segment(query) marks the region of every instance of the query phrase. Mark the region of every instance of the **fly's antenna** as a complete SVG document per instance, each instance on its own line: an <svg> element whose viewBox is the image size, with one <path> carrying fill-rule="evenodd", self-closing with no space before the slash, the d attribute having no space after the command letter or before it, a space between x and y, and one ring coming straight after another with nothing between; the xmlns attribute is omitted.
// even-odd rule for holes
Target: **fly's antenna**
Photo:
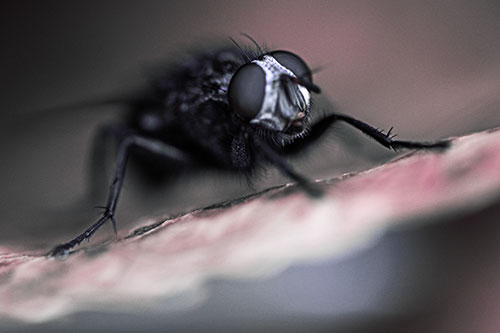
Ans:
<svg viewBox="0 0 500 333"><path fill-rule="evenodd" d="M314 68L308 72L304 73L296 78L298 79L298 80L300 84L304 86L313 92L317 93L321 93L321 89L316 85L311 82L307 82L303 79L308 75L311 75L323 70L326 67L322 66L320 66Z"/></svg>
<svg viewBox="0 0 500 333"><path fill-rule="evenodd" d="M261 56L262 55L264 54L264 53L262 49L258 43L256 42L254 38L253 38L249 35L245 33L239 33L243 36L250 40L256 47L259 51Z"/></svg>
<svg viewBox="0 0 500 333"><path fill-rule="evenodd" d="M327 67L325 66L317 66L319 67L312 68L310 71L311 74L315 74L319 72L324 70Z"/></svg>
<svg viewBox="0 0 500 333"><path fill-rule="evenodd" d="M316 85L314 83L310 82L307 80L305 80L305 77L311 73L312 71L311 72L307 72L299 76L295 77L290 77L292 80L293 81L300 84L308 89L313 92L318 94L321 93L321 89Z"/></svg>
<svg viewBox="0 0 500 333"><path fill-rule="evenodd" d="M299 76L296 77L301 80L305 78L306 76L310 74L310 75L315 74L323 70L324 70L325 67L324 66L320 66L312 69L307 72L304 73Z"/></svg>
<svg viewBox="0 0 500 333"><path fill-rule="evenodd" d="M240 51L243 57L247 59L246 60L248 63L252 61L251 60L246 53L238 43L231 37L228 38L235 44L235 45Z"/></svg>

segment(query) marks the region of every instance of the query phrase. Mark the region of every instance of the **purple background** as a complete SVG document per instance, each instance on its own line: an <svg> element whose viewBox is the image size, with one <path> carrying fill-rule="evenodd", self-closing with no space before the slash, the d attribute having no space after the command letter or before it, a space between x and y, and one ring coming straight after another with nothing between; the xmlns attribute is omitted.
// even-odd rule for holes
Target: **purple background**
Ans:
<svg viewBox="0 0 500 333"><path fill-rule="evenodd" d="M500 4L496 1L393 1L177 1L105 1L4 1L0 6L0 154L0 199L1 225L0 242L26 248L48 246L85 227L97 214L89 207L103 203L84 200L86 187L85 171L90 139L95 126L120 114L119 108L105 107L52 111L42 111L58 106L130 91L144 84L144 70L148 65L168 60L181 59L186 49L210 46L231 36L241 42L246 42L238 33L244 32L273 49L286 49L298 53L313 67L324 68L315 75L315 82L323 88L323 98L334 102L339 112L347 113L379 127L394 127L401 138L420 140L460 135L500 125ZM238 196L252 191L242 182L211 174L193 177L158 194L143 196L139 186L131 180L126 186L119 209L119 225L124 229L145 214L172 213ZM295 165L313 178L365 168L391 155L354 133L356 152L344 151L337 139L353 136L352 131L341 128L318 144L318 148ZM256 184L258 189L286 180L272 173ZM320 107L328 104L320 100Z"/></svg>

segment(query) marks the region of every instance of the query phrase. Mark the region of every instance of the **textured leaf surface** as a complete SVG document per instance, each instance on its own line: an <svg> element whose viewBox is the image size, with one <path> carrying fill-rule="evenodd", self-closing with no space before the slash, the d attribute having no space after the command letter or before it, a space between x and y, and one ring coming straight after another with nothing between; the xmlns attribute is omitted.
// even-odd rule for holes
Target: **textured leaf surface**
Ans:
<svg viewBox="0 0 500 333"><path fill-rule="evenodd" d="M115 309L126 312L141 303L173 299L200 291L207 280L220 278L238 280L271 277L291 266L345 256L358 250L375 244L386 231L399 225L417 225L443 221L468 211L476 211L498 201L500 193L500 130L492 130L454 139L452 147L446 152L413 152L369 171L317 182L326 190L326 195L320 200L310 200L292 184L274 188L247 198L199 210L165 221L143 221L126 237L105 244L83 247L62 261L48 258L41 254L20 253L0 246L0 315L30 321L43 321L59 317L72 312L89 310L98 311L110 305Z"/></svg>

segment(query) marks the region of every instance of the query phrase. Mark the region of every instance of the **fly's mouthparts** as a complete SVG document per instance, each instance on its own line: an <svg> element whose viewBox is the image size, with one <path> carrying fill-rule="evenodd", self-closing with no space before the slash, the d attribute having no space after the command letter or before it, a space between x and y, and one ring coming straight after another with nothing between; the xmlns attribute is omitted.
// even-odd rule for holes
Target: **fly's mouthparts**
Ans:
<svg viewBox="0 0 500 333"><path fill-rule="evenodd" d="M305 112L301 112L303 111L299 112L294 116L292 120L302 120L306 116Z"/></svg>

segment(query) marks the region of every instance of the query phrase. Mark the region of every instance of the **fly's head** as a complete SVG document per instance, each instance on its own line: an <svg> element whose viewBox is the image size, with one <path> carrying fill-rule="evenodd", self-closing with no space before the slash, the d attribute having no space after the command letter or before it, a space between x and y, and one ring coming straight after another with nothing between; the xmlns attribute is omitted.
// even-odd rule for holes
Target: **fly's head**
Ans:
<svg viewBox="0 0 500 333"><path fill-rule="evenodd" d="M306 63L298 56L288 51L272 51L240 67L233 76L229 85L228 94L230 108L253 125L269 130L283 133L292 137L298 136L305 131L306 126L310 113L310 98L311 92L320 93L319 87L313 84L311 72Z"/></svg>

